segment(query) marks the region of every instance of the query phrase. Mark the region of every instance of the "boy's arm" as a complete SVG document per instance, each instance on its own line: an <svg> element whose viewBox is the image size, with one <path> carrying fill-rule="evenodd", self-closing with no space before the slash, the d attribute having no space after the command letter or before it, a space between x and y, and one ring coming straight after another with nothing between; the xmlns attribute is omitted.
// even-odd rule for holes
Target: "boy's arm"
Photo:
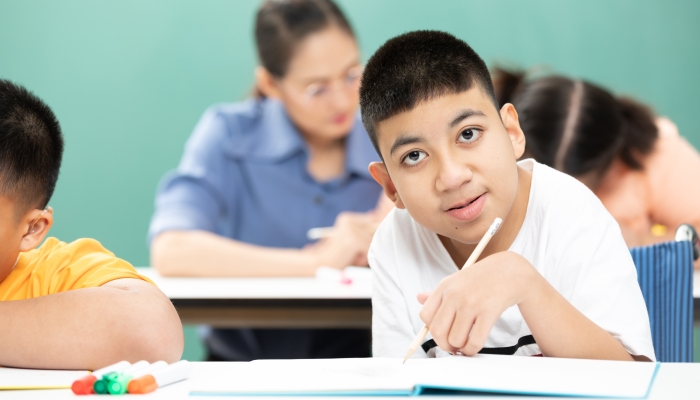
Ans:
<svg viewBox="0 0 700 400"><path fill-rule="evenodd" d="M631 355L612 335L600 327L580 312L570 303L548 282L533 268L534 276L524 282L533 285L526 297L518 306L521 313L536 340L543 355L557 357L599 359L650 361L647 357Z"/></svg>
<svg viewBox="0 0 700 400"><path fill-rule="evenodd" d="M14 367L57 369L96 369L123 360L133 362L144 359L153 362L159 360L170 362L178 361L183 351L183 333L178 314L166 296L155 286L142 280L127 278L109 282L100 287L79 289L26 300L0 302L0 322L3 327L0 331L0 365Z"/></svg>
<svg viewBox="0 0 700 400"><path fill-rule="evenodd" d="M504 310L513 305L518 307L544 356L620 360L647 360L646 357L634 357L609 333L582 314L549 284L526 259L512 252L501 252L488 257L470 267L444 279L434 292L418 297L425 304L421 312L421 318L429 327L435 341L443 350L473 355L481 350L493 326Z"/></svg>

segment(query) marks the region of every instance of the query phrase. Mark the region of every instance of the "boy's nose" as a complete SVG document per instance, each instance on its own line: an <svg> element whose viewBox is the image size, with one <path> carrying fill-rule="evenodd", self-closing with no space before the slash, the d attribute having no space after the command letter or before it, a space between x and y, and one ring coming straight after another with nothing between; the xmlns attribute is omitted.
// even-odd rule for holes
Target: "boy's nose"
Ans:
<svg viewBox="0 0 700 400"><path fill-rule="evenodd" d="M451 158L444 158L442 162L439 164L439 168L436 179L436 189L440 192L444 192L459 189L464 184L472 180L473 174L472 170L467 166Z"/></svg>

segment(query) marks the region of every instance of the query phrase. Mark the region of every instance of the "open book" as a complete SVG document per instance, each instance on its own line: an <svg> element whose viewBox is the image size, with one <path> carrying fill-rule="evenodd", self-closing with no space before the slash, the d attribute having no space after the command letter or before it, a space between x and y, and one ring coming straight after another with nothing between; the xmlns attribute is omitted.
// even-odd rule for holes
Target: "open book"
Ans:
<svg viewBox="0 0 700 400"><path fill-rule="evenodd" d="M457 356L433 359L410 359L403 365L401 359L372 358L362 359L290 360L264 360L247 363L237 363L220 375L213 375L193 383L191 395L328 395L381 395L406 396L450 391L465 392L593 397L643 398L647 396L659 364L655 363L587 360L489 355L478 355L473 357Z"/></svg>

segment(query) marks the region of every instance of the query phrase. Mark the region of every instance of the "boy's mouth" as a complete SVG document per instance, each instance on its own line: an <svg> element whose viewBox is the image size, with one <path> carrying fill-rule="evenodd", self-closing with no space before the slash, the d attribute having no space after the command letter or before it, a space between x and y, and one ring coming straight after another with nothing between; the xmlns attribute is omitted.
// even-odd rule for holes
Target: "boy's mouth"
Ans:
<svg viewBox="0 0 700 400"><path fill-rule="evenodd" d="M458 204L447 210L447 213L454 218L463 221L469 221L474 219L482 212L485 201L486 193L484 193L477 197Z"/></svg>

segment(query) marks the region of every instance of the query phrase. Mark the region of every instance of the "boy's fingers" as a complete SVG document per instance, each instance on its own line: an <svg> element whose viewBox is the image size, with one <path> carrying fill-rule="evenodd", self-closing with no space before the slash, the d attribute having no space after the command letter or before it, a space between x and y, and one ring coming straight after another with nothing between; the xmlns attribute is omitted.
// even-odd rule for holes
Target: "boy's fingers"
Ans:
<svg viewBox="0 0 700 400"><path fill-rule="evenodd" d="M450 345L457 349L463 348L467 343L470 331L475 321L475 315L470 313L462 312L458 312L456 315L451 327L447 338Z"/></svg>
<svg viewBox="0 0 700 400"><path fill-rule="evenodd" d="M431 334L437 345L444 350L452 352L456 351L458 349L452 346L451 346L447 339L447 336L454 320L456 312L453 308L443 305L437 312L429 325Z"/></svg>
<svg viewBox="0 0 700 400"><path fill-rule="evenodd" d="M472 356L478 353L483 347L497 318L487 317L480 315L476 319L469 335L466 345L460 349L461 353L468 356Z"/></svg>
<svg viewBox="0 0 700 400"><path fill-rule="evenodd" d="M435 314L438 310L442 302L442 297L439 292L432 292L424 302L421 310L419 315L422 321L429 327L431 323Z"/></svg>
<svg viewBox="0 0 700 400"><path fill-rule="evenodd" d="M424 304L431 294L433 292L422 292L417 295L417 299L420 304Z"/></svg>

